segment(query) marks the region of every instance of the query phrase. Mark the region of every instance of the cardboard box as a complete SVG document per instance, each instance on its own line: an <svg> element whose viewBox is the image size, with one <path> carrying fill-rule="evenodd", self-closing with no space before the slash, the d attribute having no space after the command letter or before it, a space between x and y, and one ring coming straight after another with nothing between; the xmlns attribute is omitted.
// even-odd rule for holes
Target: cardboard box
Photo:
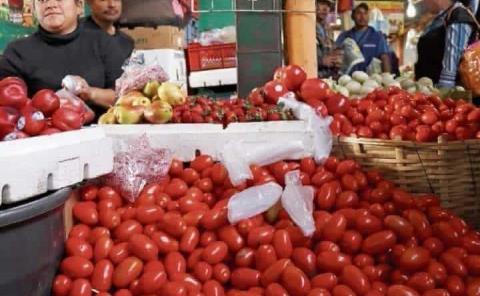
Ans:
<svg viewBox="0 0 480 296"><path fill-rule="evenodd" d="M184 31L178 27L170 26L159 26L155 28L151 27L145 27L123 28L121 30L130 36L134 41L136 49L184 49Z"/></svg>

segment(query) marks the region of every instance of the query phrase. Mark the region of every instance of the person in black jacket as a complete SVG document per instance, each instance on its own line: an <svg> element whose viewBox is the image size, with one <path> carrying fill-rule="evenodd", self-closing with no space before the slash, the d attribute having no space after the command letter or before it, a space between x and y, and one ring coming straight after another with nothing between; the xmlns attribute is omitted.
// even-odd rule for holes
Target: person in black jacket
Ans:
<svg viewBox="0 0 480 296"><path fill-rule="evenodd" d="M81 0L34 0L33 5L35 15L39 22L38 30L31 36L14 41L9 44L0 60L0 79L9 76L18 76L27 82L30 97L40 89L48 88L55 90L60 89L62 80L67 74L76 76L82 87L79 96L87 102L93 108L97 115L109 106L113 105L115 100L115 93L113 89L115 85L115 81L122 73L121 67L118 63L118 53L114 40L101 31L87 30L79 25L79 17L82 12L83 6Z"/></svg>
<svg viewBox="0 0 480 296"><path fill-rule="evenodd" d="M475 18L469 8L470 4L468 0L463 2L448 0L425 0L423 5L431 12L438 14L424 31L417 44L418 60L415 66L415 74L416 78L427 77L431 78L438 87L447 88L451 88L455 86L458 80L458 67L463 53L465 49L471 41L477 30Z"/></svg>
<svg viewBox="0 0 480 296"><path fill-rule="evenodd" d="M120 60L117 62L121 65L129 58L134 48L134 41L126 34L117 29L116 24L119 19L122 12L122 0L86 0L91 10L91 16L84 18L83 23L86 28L96 30L102 30L113 38L118 48Z"/></svg>

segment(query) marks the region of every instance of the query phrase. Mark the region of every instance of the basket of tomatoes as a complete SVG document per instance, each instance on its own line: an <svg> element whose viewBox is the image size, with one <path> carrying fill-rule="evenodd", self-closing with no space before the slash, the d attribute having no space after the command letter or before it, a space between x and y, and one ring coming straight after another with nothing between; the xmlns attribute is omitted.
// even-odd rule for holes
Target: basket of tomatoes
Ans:
<svg viewBox="0 0 480 296"><path fill-rule="evenodd" d="M360 100L349 100L342 103L343 98L327 101L327 109L334 119L330 128L336 137L333 151L335 155L355 159L364 166L378 169L390 179L411 192L420 193L433 193L441 197L443 205L470 221L475 221L480 215L480 203L477 198L480 194L480 189L477 184L480 180L480 109L463 100L441 99L436 96L429 96L418 93L413 94L397 89L377 90ZM386 193L374 191L368 194L381 195Z"/></svg>

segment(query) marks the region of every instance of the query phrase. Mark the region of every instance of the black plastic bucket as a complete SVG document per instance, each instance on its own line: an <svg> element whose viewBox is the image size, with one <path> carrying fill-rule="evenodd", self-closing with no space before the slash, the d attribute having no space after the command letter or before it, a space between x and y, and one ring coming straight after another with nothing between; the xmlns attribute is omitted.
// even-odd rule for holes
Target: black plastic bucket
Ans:
<svg viewBox="0 0 480 296"><path fill-rule="evenodd" d="M14 206L0 211L0 296L49 296L53 279L63 254L65 234L63 212L64 204L72 189L66 188L53 193L22 204L18 206Z"/></svg>

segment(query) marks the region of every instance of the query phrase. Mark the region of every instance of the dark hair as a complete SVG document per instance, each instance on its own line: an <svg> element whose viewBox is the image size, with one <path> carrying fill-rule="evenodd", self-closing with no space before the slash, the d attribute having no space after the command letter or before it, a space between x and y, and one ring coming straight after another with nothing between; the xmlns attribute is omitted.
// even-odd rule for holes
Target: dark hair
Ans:
<svg viewBox="0 0 480 296"><path fill-rule="evenodd" d="M352 20L354 17L354 16L358 10L362 9L368 12L369 10L369 6L365 3L361 3L359 4L352 10L351 15Z"/></svg>
<svg viewBox="0 0 480 296"><path fill-rule="evenodd" d="M317 0L316 4L317 6L320 5L324 5L329 6L330 9L333 9L333 5L334 6L332 2L329 0Z"/></svg>

